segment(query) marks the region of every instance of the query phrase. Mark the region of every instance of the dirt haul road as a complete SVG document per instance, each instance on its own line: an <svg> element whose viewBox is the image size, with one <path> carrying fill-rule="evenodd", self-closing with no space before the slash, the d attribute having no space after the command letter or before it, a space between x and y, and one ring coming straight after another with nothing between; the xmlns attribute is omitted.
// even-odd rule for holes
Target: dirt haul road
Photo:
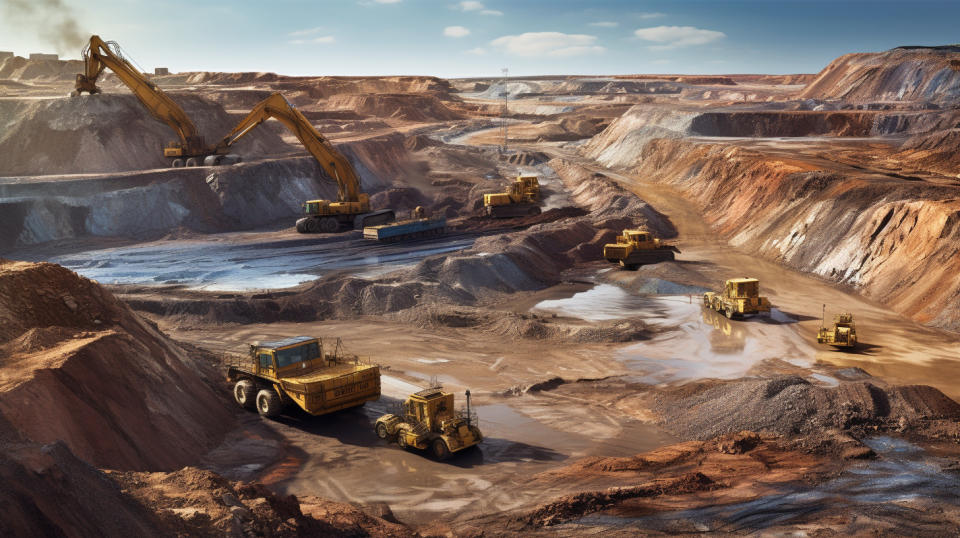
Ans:
<svg viewBox="0 0 960 538"><path fill-rule="evenodd" d="M615 179L669 217L678 231L682 254L679 258L690 263L703 262L712 264L718 288L724 279L745 276L758 277L761 282L761 292L770 298L774 306L797 317L797 328L808 342L817 349L815 359L839 366L859 367L889 381L908 384L928 384L938 388L954 399L960 398L960 341L956 334L923 326L911 321L881 305L812 276L789 270L779 265L738 252L715 233L704 220L700 210L670 187L646 181L637 176L620 174L600 167L590 167ZM834 313L851 312L855 315L860 346L857 352L839 352L816 344L816 333L825 304L828 325Z"/></svg>

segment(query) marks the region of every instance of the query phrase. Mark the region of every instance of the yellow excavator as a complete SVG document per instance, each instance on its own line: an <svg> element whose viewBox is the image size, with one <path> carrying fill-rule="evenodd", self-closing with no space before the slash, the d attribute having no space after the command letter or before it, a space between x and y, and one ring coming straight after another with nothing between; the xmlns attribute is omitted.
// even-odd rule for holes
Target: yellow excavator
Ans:
<svg viewBox="0 0 960 538"><path fill-rule="evenodd" d="M507 192L484 194L484 211L487 216L494 218L507 218L538 215L542 212L539 206L540 192L538 176L519 175L514 182L507 186Z"/></svg>
<svg viewBox="0 0 960 538"><path fill-rule="evenodd" d="M204 164L215 165L221 153L228 153L231 146L264 121L274 118L284 125L293 133L329 176L335 180L338 186L338 200L309 200L303 204L304 216L296 222L296 230L301 233L329 233L385 224L395 221L395 212L391 209L371 211L369 195L361 192L359 176L349 160L318 132L304 115L286 100L278 91L257 104L245 118L239 122L235 128L216 145L214 154L207 158Z"/></svg>
<svg viewBox="0 0 960 538"><path fill-rule="evenodd" d="M239 161L239 156L227 155L223 149L206 144L204 137L198 134L196 127L181 107L146 77L125 58L116 42L103 40L94 34L82 52L85 72L77 75L73 95L78 96L85 92L92 94L101 93L100 89L96 84L98 78L105 68L111 69L155 118L165 123L178 134L179 140L171 142L163 149L164 157L171 159L172 167L197 166L210 156L217 159L218 163L229 164Z"/></svg>

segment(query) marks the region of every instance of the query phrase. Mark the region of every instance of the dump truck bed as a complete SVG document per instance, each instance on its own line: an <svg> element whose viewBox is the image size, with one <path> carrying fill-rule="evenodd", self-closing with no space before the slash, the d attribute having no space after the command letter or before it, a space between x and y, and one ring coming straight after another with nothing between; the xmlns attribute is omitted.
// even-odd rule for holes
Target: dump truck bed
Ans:
<svg viewBox="0 0 960 538"><path fill-rule="evenodd" d="M367 239L387 242L405 239L437 235L445 231L447 222L445 217L438 217L410 220L376 226L368 226L363 229L363 237Z"/></svg>
<svg viewBox="0 0 960 538"><path fill-rule="evenodd" d="M307 412L316 415L323 414L360 405L368 401L377 401L381 393L379 366L362 364L342 364L323 368L298 376L281 378L280 383L285 393Z"/></svg>

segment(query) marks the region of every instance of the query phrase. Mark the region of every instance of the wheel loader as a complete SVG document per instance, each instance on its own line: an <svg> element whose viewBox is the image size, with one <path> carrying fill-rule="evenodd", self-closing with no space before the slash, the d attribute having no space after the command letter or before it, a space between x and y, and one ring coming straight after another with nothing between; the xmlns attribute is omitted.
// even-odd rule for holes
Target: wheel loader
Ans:
<svg viewBox="0 0 960 538"><path fill-rule="evenodd" d="M484 211L487 216L494 218L506 218L537 215L542 212L539 206L540 192L538 176L531 176L519 175L515 181L509 185L506 192L500 193L484 194Z"/></svg>
<svg viewBox="0 0 960 538"><path fill-rule="evenodd" d="M237 359L228 369L227 378L233 385L234 400L244 408L255 408L263 417L276 418L287 408L294 405L312 415L321 415L365 404L379 399L381 391L379 365L363 363L359 357L343 354L340 338L331 344L319 338L300 336L275 341L249 344L249 356Z"/></svg>
<svg viewBox="0 0 960 538"><path fill-rule="evenodd" d="M481 443L482 435L476 424L476 418L471 417L470 404L470 390L466 391L467 406L464 413L454 410L454 395L445 391L439 386L434 386L411 395L400 407L398 414L386 414L377 419L374 430L381 439L395 440L401 448L411 447L421 450L429 450L439 460L447 459L454 454Z"/></svg>
<svg viewBox="0 0 960 538"><path fill-rule="evenodd" d="M675 259L674 253L680 252L676 245L665 243L643 227L639 229L626 229L616 238L616 242L605 244L603 248L603 258L612 263L618 263L623 268L629 270L635 270L641 265L653 264L665 261L671 261Z"/></svg>
<svg viewBox="0 0 960 538"><path fill-rule="evenodd" d="M853 315L850 313L842 313L835 316L833 330L821 325L818 331L817 340L819 344L825 344L840 348L852 348L856 346L857 342L857 338Z"/></svg>
<svg viewBox="0 0 960 538"><path fill-rule="evenodd" d="M727 318L742 317L765 313L769 313L771 306L769 300L759 295L759 281L754 278L739 278L726 281L723 291L719 292L706 292L703 297L704 306L724 314Z"/></svg>

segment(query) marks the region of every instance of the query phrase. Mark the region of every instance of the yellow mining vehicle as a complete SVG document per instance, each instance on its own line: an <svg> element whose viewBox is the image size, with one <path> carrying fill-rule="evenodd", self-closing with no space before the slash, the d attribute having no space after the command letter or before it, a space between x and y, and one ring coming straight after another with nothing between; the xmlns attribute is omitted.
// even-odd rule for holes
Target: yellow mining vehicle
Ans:
<svg viewBox="0 0 960 538"><path fill-rule="evenodd" d="M537 215L542 212L539 206L540 192L538 176L519 175L515 181L508 186L507 192L488 194L484 194L484 210L486 215L495 218L505 218Z"/></svg>
<svg viewBox="0 0 960 538"><path fill-rule="evenodd" d="M470 410L470 390L466 391L466 410L461 412L454 410L454 395L445 391L439 386L434 386L411 395L401 406L399 414L386 414L377 419L374 430L381 439L395 439L402 448L412 447L422 450L430 449L434 456L440 460L448 458L452 453L456 453L476 445L482 440L482 435Z"/></svg>
<svg viewBox="0 0 960 538"><path fill-rule="evenodd" d="M857 338L853 314L849 313L842 313L835 316L834 321L834 326L832 330L824 327L822 322L818 332L817 341L821 344L825 344L840 348L851 348L856 346Z"/></svg>
<svg viewBox="0 0 960 538"><path fill-rule="evenodd" d="M226 153L232 145L265 121L274 118L290 130L316 160L320 167L338 184L338 201L318 199L306 201L303 205L304 216L296 222L296 230L301 233L331 233L385 224L396 220L393 209L371 210L369 195L361 190L361 184L359 175L348 159L317 131L307 118L280 93L275 92L256 105L216 146L218 152ZM218 155L213 155L204 162L208 165L221 164Z"/></svg>
<svg viewBox="0 0 960 538"><path fill-rule="evenodd" d="M250 344L249 356L239 360L228 368L227 380L234 383L233 390L235 400L243 407L256 409L263 416L270 418L278 417L286 406L294 404L312 415L321 415L379 400L381 391L379 366L362 362L358 357L344 354L339 337L331 346L319 338L299 336L275 341Z"/></svg>
<svg viewBox="0 0 960 538"><path fill-rule="evenodd" d="M759 295L759 281L754 278L739 278L726 281L725 286L722 292L706 292L703 297L704 306L722 313L728 318L739 317L764 313L769 313L771 306L768 299Z"/></svg>
<svg viewBox="0 0 960 538"><path fill-rule="evenodd" d="M628 270L636 270L640 265L653 264L665 261L671 261L675 259L674 253L680 252L676 245L665 243L643 227L639 229L625 229L616 239L615 243L605 244L603 248L603 258L612 263L618 263L622 267Z"/></svg>
<svg viewBox="0 0 960 538"><path fill-rule="evenodd" d="M206 158L215 157L225 164L232 164L240 160L239 156L227 155L227 149L208 145L184 110L164 92L132 65L131 61L124 57L118 44L112 41L103 41L98 35L93 35L81 53L84 64L84 73L77 74L73 95L78 96L85 92L92 95L102 92L96 83L105 68L109 68L133 93L154 117L168 125L179 137L178 141L171 142L163 149L164 157L170 159L172 167L199 166Z"/></svg>

